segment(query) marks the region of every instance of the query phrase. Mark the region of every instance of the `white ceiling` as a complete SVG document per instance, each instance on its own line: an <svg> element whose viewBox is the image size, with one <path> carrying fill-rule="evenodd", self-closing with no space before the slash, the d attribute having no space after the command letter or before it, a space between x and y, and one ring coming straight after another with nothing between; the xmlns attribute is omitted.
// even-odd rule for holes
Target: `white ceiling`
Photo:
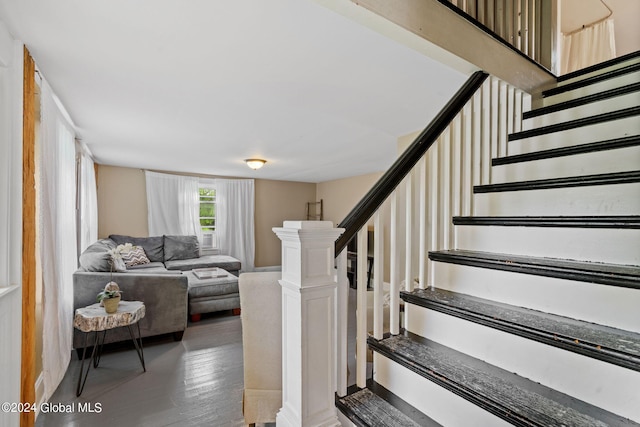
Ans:
<svg viewBox="0 0 640 427"><path fill-rule="evenodd" d="M66 107L81 137L100 164L214 175L317 182L385 170L395 159L397 137L424 127L466 79L464 75L309 0L189 0L58 0L54 1L0 0L0 18L27 46L42 73ZM259 156L269 162L259 171L248 170L242 159Z"/></svg>

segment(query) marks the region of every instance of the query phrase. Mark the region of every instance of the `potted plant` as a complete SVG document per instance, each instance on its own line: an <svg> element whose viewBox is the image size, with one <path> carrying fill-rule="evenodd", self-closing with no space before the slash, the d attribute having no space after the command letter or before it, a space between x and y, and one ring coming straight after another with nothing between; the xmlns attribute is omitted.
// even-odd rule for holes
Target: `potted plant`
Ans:
<svg viewBox="0 0 640 427"><path fill-rule="evenodd" d="M121 292L118 286L115 282L109 282L105 287L97 296L97 301L101 303L104 306L106 313L111 314L117 312L118 305L121 299Z"/></svg>

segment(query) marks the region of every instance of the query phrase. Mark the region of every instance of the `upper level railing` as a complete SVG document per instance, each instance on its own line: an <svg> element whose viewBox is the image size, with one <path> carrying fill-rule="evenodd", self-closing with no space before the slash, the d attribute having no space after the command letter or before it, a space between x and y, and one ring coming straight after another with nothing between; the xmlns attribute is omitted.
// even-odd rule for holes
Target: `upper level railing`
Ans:
<svg viewBox="0 0 640 427"><path fill-rule="evenodd" d="M462 12L463 16L484 28L488 33L505 42L548 70L557 74L556 59L557 30L556 26L557 14L554 3L548 0L437 0L458 13Z"/></svg>

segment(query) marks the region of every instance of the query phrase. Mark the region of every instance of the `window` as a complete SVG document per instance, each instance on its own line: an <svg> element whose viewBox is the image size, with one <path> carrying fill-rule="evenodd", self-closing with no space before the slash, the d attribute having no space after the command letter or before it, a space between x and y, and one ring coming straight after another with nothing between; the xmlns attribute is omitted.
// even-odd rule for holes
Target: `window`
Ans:
<svg viewBox="0 0 640 427"><path fill-rule="evenodd" d="M214 248L217 246L215 233L216 229L216 191L214 185L204 185L201 183L199 189L200 211L199 209L200 224L203 236L202 241L202 248Z"/></svg>

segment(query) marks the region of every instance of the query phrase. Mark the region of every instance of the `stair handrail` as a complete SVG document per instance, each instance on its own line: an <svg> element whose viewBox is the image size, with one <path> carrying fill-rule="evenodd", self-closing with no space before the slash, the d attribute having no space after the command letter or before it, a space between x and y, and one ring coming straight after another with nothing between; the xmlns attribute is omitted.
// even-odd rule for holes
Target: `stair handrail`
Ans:
<svg viewBox="0 0 640 427"><path fill-rule="evenodd" d="M350 212L340 223L337 227L346 229L335 244L335 252L336 256L344 250L348 243L403 180L472 97L490 74L483 71L475 71L427 126Z"/></svg>

